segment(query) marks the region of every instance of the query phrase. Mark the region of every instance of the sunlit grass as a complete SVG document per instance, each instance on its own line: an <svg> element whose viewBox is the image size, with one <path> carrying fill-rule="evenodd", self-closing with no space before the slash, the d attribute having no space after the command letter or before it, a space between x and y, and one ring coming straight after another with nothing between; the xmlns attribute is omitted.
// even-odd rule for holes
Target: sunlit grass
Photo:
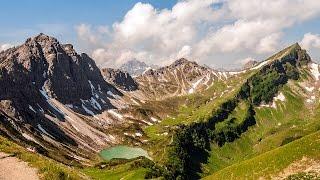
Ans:
<svg viewBox="0 0 320 180"><path fill-rule="evenodd" d="M10 141L5 138L0 136L0 151L5 153L12 154L16 157L26 162L31 166L37 169L40 177L42 179L52 180L53 179L85 179L86 177L81 173L75 169L57 162L53 160L38 154L33 153L28 151L22 147Z"/></svg>
<svg viewBox="0 0 320 180"><path fill-rule="evenodd" d="M211 155L209 159L209 163L203 166L204 176L214 173L220 170L222 172L227 167L241 162L248 159L253 158L258 155L277 148L292 141L300 138L317 131L320 129L320 123L317 119L319 116L319 107L312 111L316 112L311 114L310 109L304 105L304 97L293 92L291 88L293 84L282 87L280 91L284 94L286 98L285 102L276 102L278 108L267 107L259 108L255 108L257 124L252 127L237 140L234 142L228 143L221 147L219 147L212 143L212 148Z"/></svg>

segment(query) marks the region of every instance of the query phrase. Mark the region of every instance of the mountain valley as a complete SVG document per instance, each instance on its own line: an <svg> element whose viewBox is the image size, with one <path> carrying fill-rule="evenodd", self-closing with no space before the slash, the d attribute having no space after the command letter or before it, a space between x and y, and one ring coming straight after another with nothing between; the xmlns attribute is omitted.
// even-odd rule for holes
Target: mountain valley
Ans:
<svg viewBox="0 0 320 180"><path fill-rule="evenodd" d="M249 62L242 71L219 71L183 58L178 59L168 66L160 67L141 65L134 61L117 69L97 66L94 59L85 54L78 54L71 44L62 44L56 39L42 33L28 39L22 45L0 52L0 151L18 158L38 170L40 179L209 179L293 179L301 176L320 177L320 169L318 165L320 161L320 113L320 76L319 65L296 43L278 52L261 62ZM132 70L133 65L137 71Z"/></svg>

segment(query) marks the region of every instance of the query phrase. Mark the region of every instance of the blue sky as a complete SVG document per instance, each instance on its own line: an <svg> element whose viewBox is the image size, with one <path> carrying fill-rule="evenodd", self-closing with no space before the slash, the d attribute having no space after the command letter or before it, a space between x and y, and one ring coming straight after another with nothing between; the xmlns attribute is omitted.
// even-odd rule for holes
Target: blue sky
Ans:
<svg viewBox="0 0 320 180"><path fill-rule="evenodd" d="M129 10L138 2L150 3L159 8L171 8L176 2L176 0L122 0L118 1L112 0L64 0L29 0L15 1L1 0L0 13L1 21L0 38L0 42L4 43L14 42L12 43L22 42L29 36L33 36L38 33L45 31L50 34L57 35L66 40L74 40L75 36L73 36L74 32L70 32L77 24L90 22L89 23L94 25L105 24L111 25L116 21L121 20L128 10ZM60 34L68 32L68 34L62 35Z"/></svg>
<svg viewBox="0 0 320 180"><path fill-rule="evenodd" d="M0 34L0 48L6 45L17 45L24 42L27 38L42 32L54 36L63 43L72 43L78 51L87 53L95 59L99 65L104 66L116 67L129 60L136 59L152 64L166 65L178 58L183 57L219 68L235 68L250 59L262 60L277 51L295 42L300 42L307 48L314 60L320 59L320 1L308 0L256 0L252 1L242 0L123 0L116 1L106 0L96 0L92 1L86 0L46 0L8 1L2 0L0 8L1 23Z"/></svg>
<svg viewBox="0 0 320 180"><path fill-rule="evenodd" d="M64 0L39 0L17 1L6 1L2 0L0 8L0 13L1 17L6 17L1 20L4 25L11 27L20 28L29 27L38 24L56 23L69 24L75 24L83 22L90 22L93 24L97 24L104 23L111 24L115 21L121 19L125 14L129 10L138 2L145 2L150 3L157 8L170 8L177 2L174 0L122 0L118 1L112 0L96 0L92 1L86 0L73 0L68 1Z"/></svg>

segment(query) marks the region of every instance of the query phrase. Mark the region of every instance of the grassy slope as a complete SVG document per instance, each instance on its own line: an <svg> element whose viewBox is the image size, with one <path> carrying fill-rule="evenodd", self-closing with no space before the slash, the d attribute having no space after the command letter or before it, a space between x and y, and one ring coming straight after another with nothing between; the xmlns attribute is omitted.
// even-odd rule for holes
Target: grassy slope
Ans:
<svg viewBox="0 0 320 180"><path fill-rule="evenodd" d="M172 135L174 131L175 126L181 124L188 124L196 121L204 121L211 117L213 112L218 108L221 103L225 102L226 99L234 96L234 95L240 87L243 81L250 76L253 72L250 72L231 78L226 81L217 81L208 89L200 94L195 93L182 97L178 97L181 102L181 98L185 99L183 104L178 109L177 116L167 118L163 120L158 124L153 125L148 127L144 130L146 134L150 137L150 144L146 148L149 152L152 158L157 161L161 162L165 161L166 153L166 147L171 141ZM170 99L173 101L175 99ZM164 133L168 133L167 135Z"/></svg>
<svg viewBox="0 0 320 180"><path fill-rule="evenodd" d="M295 161L307 157L314 159L320 159L320 140L320 131L314 133L292 142L283 146L270 151L256 157L228 167L222 170L217 172L212 175L203 179L257 179L260 177L264 177L268 179L272 179L272 175L279 173L283 169Z"/></svg>
<svg viewBox="0 0 320 180"><path fill-rule="evenodd" d="M28 151L24 148L1 136L0 137L0 151L5 153L12 154L16 157L28 163L32 167L37 168L40 179L52 180L55 179L76 179L74 180L83 179L97 179L102 180L106 179L110 180L115 179L144 179L144 177L146 170L145 168L141 168L135 169L131 167L131 163L122 164L115 166L108 170L100 169L96 167L76 168L72 168L68 166L62 164L53 160L38 154L33 153Z"/></svg>
<svg viewBox="0 0 320 180"><path fill-rule="evenodd" d="M218 171L226 167L254 157L258 155L279 147L284 144L317 131L320 129L320 123L317 117L319 117L320 113L319 103L317 103L312 107L305 105L304 98L302 95L304 90L299 86L297 82L292 82L285 86L281 90L286 98L285 102L277 101L277 109L271 108L256 108L257 115L256 113L257 124L241 136L241 138L232 143L228 143L222 147L219 147L213 144L209 163L203 166L203 172L202 177ZM303 76L307 78L307 75Z"/></svg>
<svg viewBox="0 0 320 180"><path fill-rule="evenodd" d="M117 166L112 169L107 170L95 168L94 167L85 169L82 171L93 179L106 180L114 180L121 179L125 180L132 179L144 179L145 173L146 173L146 169L144 168L133 169L130 167L130 163L125 163L127 164L122 164Z"/></svg>

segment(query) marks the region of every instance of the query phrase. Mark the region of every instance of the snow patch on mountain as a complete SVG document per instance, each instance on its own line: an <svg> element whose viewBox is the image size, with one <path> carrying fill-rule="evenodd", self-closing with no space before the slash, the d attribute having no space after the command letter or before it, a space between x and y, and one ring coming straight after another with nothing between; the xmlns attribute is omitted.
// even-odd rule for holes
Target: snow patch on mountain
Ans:
<svg viewBox="0 0 320 180"><path fill-rule="evenodd" d="M142 120L141 120L143 122L150 126L154 124L149 122L148 121Z"/></svg>
<svg viewBox="0 0 320 180"><path fill-rule="evenodd" d="M316 97L314 96L312 96L305 101L308 103L314 103L316 99Z"/></svg>
<svg viewBox="0 0 320 180"><path fill-rule="evenodd" d="M244 73L248 70L244 70L240 71L237 71L227 72L231 75L237 75L243 73Z"/></svg>
<svg viewBox="0 0 320 180"><path fill-rule="evenodd" d="M38 141L36 141L33 137L26 133L22 133L22 136L28 140L31 141L35 142L39 144Z"/></svg>
<svg viewBox="0 0 320 180"><path fill-rule="evenodd" d="M47 91L46 91L44 86L43 85L42 89L39 90L40 92L46 100L49 105L57 112L63 117L64 117L64 113L57 107L56 107L47 93Z"/></svg>
<svg viewBox="0 0 320 180"><path fill-rule="evenodd" d="M40 131L44 134L54 139L54 137L50 134L39 124L37 126Z"/></svg>
<svg viewBox="0 0 320 180"><path fill-rule="evenodd" d="M107 94L112 97L116 99L120 98L120 96L116 95L111 91L108 91Z"/></svg>
<svg viewBox="0 0 320 180"><path fill-rule="evenodd" d="M278 95L273 98L273 100L272 104L262 104L259 106L260 108L265 107L272 108L276 109L277 108L276 101L279 101L284 102L286 99L283 93L281 91Z"/></svg>
<svg viewBox="0 0 320 180"><path fill-rule="evenodd" d="M141 104L136 101L136 99L135 101L132 97L131 100L134 104L139 105Z"/></svg>
<svg viewBox="0 0 320 180"><path fill-rule="evenodd" d="M307 91L311 92L316 88L312 86L313 87L310 87L306 86L305 88Z"/></svg>
<svg viewBox="0 0 320 180"><path fill-rule="evenodd" d="M143 76L147 71L148 71L152 69L151 67L147 67L142 73Z"/></svg>
<svg viewBox="0 0 320 180"><path fill-rule="evenodd" d="M260 68L269 63L269 61L264 61L262 62L256 66L252 68L251 69L251 70L255 70Z"/></svg>
<svg viewBox="0 0 320 180"><path fill-rule="evenodd" d="M122 120L123 119L123 115L122 115L118 113L112 109L108 110L108 112L113 116L117 118Z"/></svg>
<svg viewBox="0 0 320 180"><path fill-rule="evenodd" d="M150 117L150 119L154 122L161 122L159 120L153 117Z"/></svg>
<svg viewBox="0 0 320 180"><path fill-rule="evenodd" d="M311 63L310 66L310 70L312 74L318 82L320 74L319 69L319 65L315 63Z"/></svg>
<svg viewBox="0 0 320 180"><path fill-rule="evenodd" d="M192 84L192 88L191 89L190 88L188 92L189 94L194 93L195 90L200 83L200 82L204 79L202 78L198 80Z"/></svg>
<svg viewBox="0 0 320 180"><path fill-rule="evenodd" d="M135 135L135 136L140 137L142 137L142 134L140 132L136 132Z"/></svg>
<svg viewBox="0 0 320 180"><path fill-rule="evenodd" d="M33 111L35 114L36 112L32 106L30 105L28 105L29 109Z"/></svg>
<svg viewBox="0 0 320 180"><path fill-rule="evenodd" d="M285 101L285 97L281 91L275 98L274 96L274 101L280 100L280 101L284 102Z"/></svg>
<svg viewBox="0 0 320 180"><path fill-rule="evenodd" d="M82 102L82 107L87 114L94 116L94 113L85 106L84 102ZM81 101L83 101L82 99Z"/></svg>

